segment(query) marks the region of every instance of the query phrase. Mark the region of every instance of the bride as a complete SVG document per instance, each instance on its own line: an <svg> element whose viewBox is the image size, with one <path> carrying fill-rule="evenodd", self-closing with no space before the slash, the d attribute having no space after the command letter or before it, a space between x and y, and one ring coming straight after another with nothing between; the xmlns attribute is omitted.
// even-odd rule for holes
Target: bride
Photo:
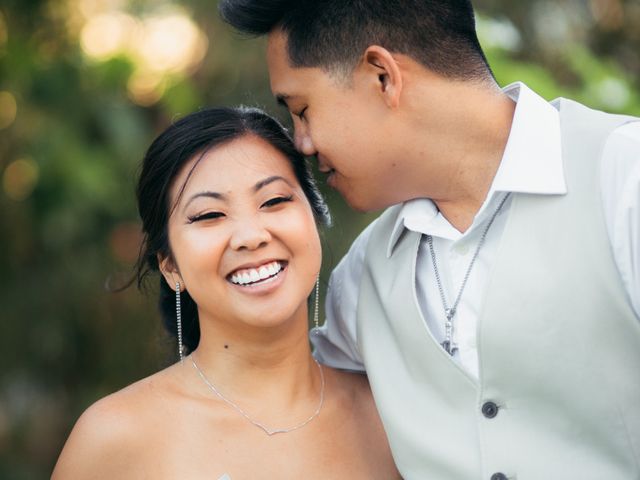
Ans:
<svg viewBox="0 0 640 480"><path fill-rule="evenodd" d="M399 478L365 377L320 366L312 357L308 340L308 296L316 290L322 252L317 227L328 221L328 212L304 162L281 125L260 110L216 108L193 113L168 128L153 143L145 156L138 186L138 204L146 239L139 266L139 282L149 271L161 273L160 305L166 327L176 336L180 361L95 403L79 419L67 441L53 473L53 479L214 479L227 480L292 479L386 480ZM318 298L314 295L316 320Z"/></svg>

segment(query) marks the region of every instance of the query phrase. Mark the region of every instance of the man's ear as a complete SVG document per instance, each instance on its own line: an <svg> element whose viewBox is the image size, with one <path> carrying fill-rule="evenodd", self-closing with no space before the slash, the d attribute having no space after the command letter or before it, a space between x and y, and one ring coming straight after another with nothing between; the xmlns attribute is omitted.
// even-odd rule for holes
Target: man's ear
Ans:
<svg viewBox="0 0 640 480"><path fill-rule="evenodd" d="M176 266L174 261L171 256L163 257L159 254L157 255L158 261L159 269L165 280L171 289L175 291L176 283L180 283L180 289L182 292L185 288L183 280Z"/></svg>
<svg viewBox="0 0 640 480"><path fill-rule="evenodd" d="M396 108L399 106L401 93L403 88L403 77L401 69L397 59L386 49L380 46L372 45L367 48L364 54L364 63L363 67L372 70L372 73L376 74L379 90L382 95L385 102L390 108Z"/></svg>

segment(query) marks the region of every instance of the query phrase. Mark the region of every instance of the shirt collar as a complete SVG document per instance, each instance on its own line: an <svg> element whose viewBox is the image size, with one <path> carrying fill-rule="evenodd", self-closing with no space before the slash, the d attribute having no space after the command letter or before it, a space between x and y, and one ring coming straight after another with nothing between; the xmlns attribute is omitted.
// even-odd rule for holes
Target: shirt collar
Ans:
<svg viewBox="0 0 640 480"><path fill-rule="evenodd" d="M563 194L567 193L562 157L560 123L559 113L557 109L522 83L518 82L504 88L503 92L517 103L511 129L501 163L490 189L490 193L501 191L546 195Z"/></svg>
<svg viewBox="0 0 640 480"><path fill-rule="evenodd" d="M503 92L517 103L509 136L501 162L486 199L478 214L479 216L497 192L512 192L545 195L566 194L567 191L562 160L560 122L558 110L551 104L535 93L522 82L517 82L504 87ZM430 199L419 198L405 202L400 210L388 244L387 255L389 257L405 228L423 234L435 235L453 228L440 216L436 206Z"/></svg>

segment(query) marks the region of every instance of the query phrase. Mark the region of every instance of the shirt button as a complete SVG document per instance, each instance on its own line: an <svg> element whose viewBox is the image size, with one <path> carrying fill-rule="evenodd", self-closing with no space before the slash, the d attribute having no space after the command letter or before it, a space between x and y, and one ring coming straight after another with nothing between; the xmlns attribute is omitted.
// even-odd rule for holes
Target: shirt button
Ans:
<svg viewBox="0 0 640 480"><path fill-rule="evenodd" d="M490 401L483 403L482 408L482 410L481 408L482 413L486 418L491 419L497 416L499 408L494 402ZM492 480L495 480L494 478L492 476ZM497 479L498 480L503 477L501 477Z"/></svg>
<svg viewBox="0 0 640 480"><path fill-rule="evenodd" d="M498 472L499 473L494 473L490 478L490 480L508 480L507 476L505 474Z"/></svg>

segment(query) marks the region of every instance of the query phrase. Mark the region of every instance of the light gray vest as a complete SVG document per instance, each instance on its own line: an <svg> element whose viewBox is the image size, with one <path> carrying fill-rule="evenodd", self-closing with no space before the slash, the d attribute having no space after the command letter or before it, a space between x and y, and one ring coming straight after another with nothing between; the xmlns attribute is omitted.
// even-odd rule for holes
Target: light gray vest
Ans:
<svg viewBox="0 0 640 480"><path fill-rule="evenodd" d="M470 376L446 354L431 335L420 312L415 289L415 271L420 235L406 230L388 259L385 253L400 207L389 208L379 219L368 244L358 306L357 329L359 347L398 467L406 480L462 480L507 478L521 480L640 480L640 322L634 314L614 262L603 216L599 185L599 166L605 139L611 131L631 118L604 114L563 99L559 101L564 163L569 194L560 196L514 195L478 324L479 380ZM492 419L481 413L486 402L493 402L500 408Z"/></svg>

